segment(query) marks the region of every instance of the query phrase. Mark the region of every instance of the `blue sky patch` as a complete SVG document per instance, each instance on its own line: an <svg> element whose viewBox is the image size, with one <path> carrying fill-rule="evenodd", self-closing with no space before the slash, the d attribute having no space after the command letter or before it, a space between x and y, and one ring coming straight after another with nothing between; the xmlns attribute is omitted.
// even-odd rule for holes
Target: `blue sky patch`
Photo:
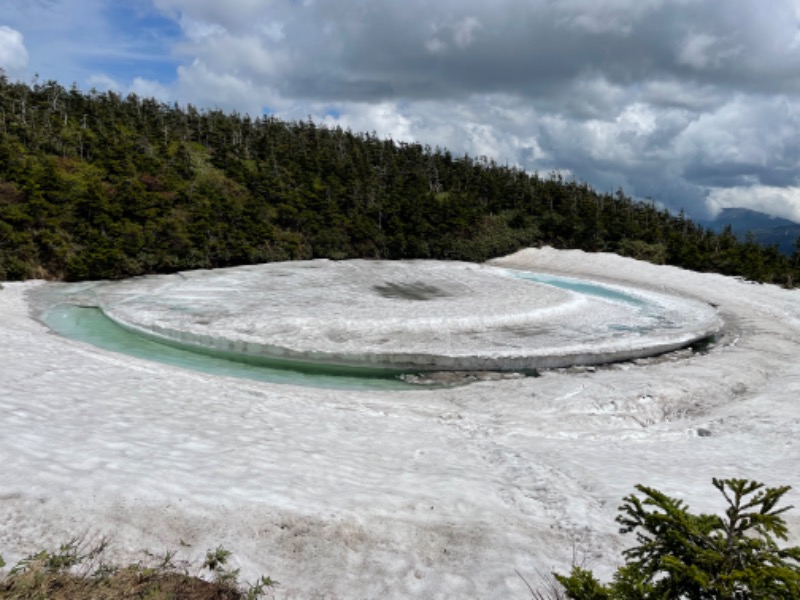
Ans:
<svg viewBox="0 0 800 600"><path fill-rule="evenodd" d="M145 8L142 4L126 5L119 3L109 3L105 16L110 29L109 34L115 38L117 44L106 56L88 61L89 67L103 72L116 80L127 82L137 77L168 83L175 78L175 71L179 63L172 54L171 47L182 38L182 31L175 21L164 17L150 8Z"/></svg>

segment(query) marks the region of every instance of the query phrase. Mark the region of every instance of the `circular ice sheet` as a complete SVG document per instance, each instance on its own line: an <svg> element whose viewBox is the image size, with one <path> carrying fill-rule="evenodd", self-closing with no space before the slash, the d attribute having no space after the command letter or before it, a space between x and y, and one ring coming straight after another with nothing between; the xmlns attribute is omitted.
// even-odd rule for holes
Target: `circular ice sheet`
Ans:
<svg viewBox="0 0 800 600"><path fill-rule="evenodd" d="M690 344L717 331L722 324L715 310L703 302L644 290L552 278L536 281L527 273L468 263L431 261L333 261L317 260L200 271L106 283L94 289L98 304L109 317L125 327L155 337L221 350L335 364L428 369L477 369L516 370L603 363L660 353Z"/></svg>

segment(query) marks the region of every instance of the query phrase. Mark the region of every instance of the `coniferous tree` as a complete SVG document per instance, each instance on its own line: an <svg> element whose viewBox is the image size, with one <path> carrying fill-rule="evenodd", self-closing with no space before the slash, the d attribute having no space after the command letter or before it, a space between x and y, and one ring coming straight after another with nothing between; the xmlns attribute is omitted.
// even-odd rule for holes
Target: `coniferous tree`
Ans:
<svg viewBox="0 0 800 600"><path fill-rule="evenodd" d="M791 506L777 507L790 487L768 488L761 483L739 479L714 479L713 484L723 495L727 505L724 516L709 514L692 514L681 500L672 498L655 489L639 485L637 489L643 496L629 495L624 500L617 518L622 533L634 533L637 544L624 552L626 563L617 570L611 583L602 585L590 571L575 567L569 576L555 574L569 597L578 600L647 600L654 599L729 600L769 599L776 600L800 598L800 547L780 547L779 542L787 539L787 526L782 516Z"/></svg>

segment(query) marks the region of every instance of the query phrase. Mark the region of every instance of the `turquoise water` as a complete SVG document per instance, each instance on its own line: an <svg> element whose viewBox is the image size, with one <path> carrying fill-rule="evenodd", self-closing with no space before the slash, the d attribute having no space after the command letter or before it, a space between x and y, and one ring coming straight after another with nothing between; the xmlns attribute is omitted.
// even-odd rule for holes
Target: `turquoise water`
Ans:
<svg viewBox="0 0 800 600"><path fill-rule="evenodd" d="M617 289L591 282L537 273L513 271L510 273L516 278L552 286L581 294L627 305L637 310L639 317L646 320L645 324L633 326L626 323L612 323L608 325L609 329L622 335L633 334L641 335L646 334L656 329L671 329L678 326L658 312L653 304L644 299Z"/></svg>
<svg viewBox="0 0 800 600"><path fill-rule="evenodd" d="M513 277L521 279L549 285L578 293L584 295L597 297L626 304L644 309L650 305L645 300L618 290L594 283L578 280L528 272L513 272Z"/></svg>
<svg viewBox="0 0 800 600"><path fill-rule="evenodd" d="M309 364L200 349L192 346L191 350L178 344L156 342L122 328L108 318L97 308L62 304L53 308L44 315L43 320L53 330L66 337L86 342L107 350L207 373L285 384L337 389L384 390L420 389L420 385L413 385L401 380L402 371Z"/></svg>

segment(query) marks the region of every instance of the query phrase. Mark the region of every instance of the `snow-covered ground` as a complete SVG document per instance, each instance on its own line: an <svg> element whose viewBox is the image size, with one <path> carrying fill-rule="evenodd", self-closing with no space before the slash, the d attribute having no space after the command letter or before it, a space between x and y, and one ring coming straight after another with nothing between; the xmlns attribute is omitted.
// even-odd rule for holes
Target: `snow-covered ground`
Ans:
<svg viewBox="0 0 800 600"><path fill-rule="evenodd" d="M83 534L110 534L116 559L137 559L141 550L176 549L195 558L220 544L233 552L246 580L266 573L279 581L276 598L525 598L530 595L517 570L535 586L538 572L567 569L575 556L602 575L610 572L627 540L617 534L614 518L620 499L641 482L686 499L694 510L717 510L721 505L711 477L748 477L774 484L800 485L800 293L600 254L540 249L493 261L493 265L584 277L682 295L717 305L728 329L722 342L708 353L590 370L548 371L541 377L477 383L450 389L393 392L310 389L214 376L115 354L54 335L32 317L28 293L46 283L6 283L0 295L0 551L9 563L26 553ZM796 544L800 539L800 508L786 514ZM793 489L788 500L800 505L800 493Z"/></svg>

